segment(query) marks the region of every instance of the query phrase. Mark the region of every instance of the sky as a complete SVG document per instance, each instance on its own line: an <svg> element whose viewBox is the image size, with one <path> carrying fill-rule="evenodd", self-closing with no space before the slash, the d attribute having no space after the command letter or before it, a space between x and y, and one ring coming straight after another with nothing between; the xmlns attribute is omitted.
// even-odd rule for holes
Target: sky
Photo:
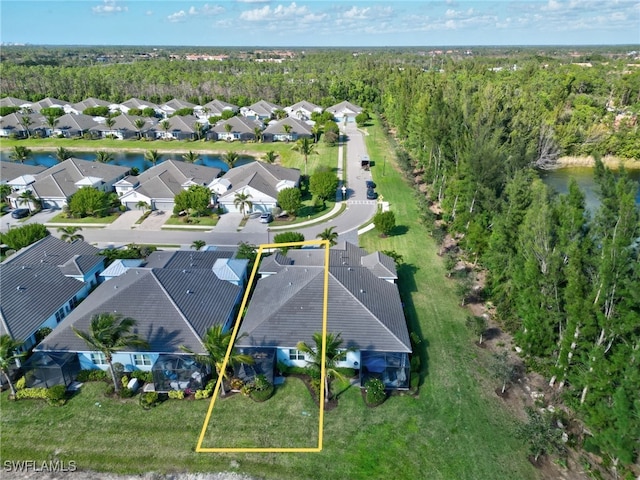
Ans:
<svg viewBox="0 0 640 480"><path fill-rule="evenodd" d="M211 0L204 2L185 0L0 0L0 42L60 45L174 45L197 46L289 46L294 47L415 46L550 45L595 45L640 44L640 0L478 0L404 1L376 0L362 1L340 0Z"/></svg>

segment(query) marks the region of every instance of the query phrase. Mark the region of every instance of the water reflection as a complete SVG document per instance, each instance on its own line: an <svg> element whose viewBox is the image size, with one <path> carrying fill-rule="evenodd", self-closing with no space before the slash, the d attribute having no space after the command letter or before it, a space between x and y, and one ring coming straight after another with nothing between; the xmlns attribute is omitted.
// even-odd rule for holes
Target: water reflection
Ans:
<svg viewBox="0 0 640 480"><path fill-rule="evenodd" d="M108 163L121 166L134 167L141 173L151 167L152 163L144 159L144 152L110 152L113 159ZM33 151L29 159L23 163L31 165L39 165L50 167L58 163L55 157L55 152L47 151L48 152ZM224 171L228 171L228 166L222 159L221 155L207 154L200 154L199 158L194 164L220 168ZM91 161L95 161L96 157L96 152L79 152L73 151L71 153L73 157ZM162 154L158 163L171 159L176 160L182 160L182 153L167 153ZM235 165L238 166L244 165L255 160L252 156L240 156ZM10 161L10 151L1 151L0 158L3 161Z"/></svg>

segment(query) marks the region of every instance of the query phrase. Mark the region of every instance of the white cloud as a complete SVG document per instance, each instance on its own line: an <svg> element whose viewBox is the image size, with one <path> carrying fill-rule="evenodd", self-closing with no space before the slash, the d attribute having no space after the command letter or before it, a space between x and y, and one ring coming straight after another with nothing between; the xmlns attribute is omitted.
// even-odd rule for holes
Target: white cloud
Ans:
<svg viewBox="0 0 640 480"><path fill-rule="evenodd" d="M353 19L364 19L368 18L368 15L371 9L370 7L366 7L360 8L354 6L347 11L343 13L343 17Z"/></svg>
<svg viewBox="0 0 640 480"><path fill-rule="evenodd" d="M274 8L268 5L261 8L257 8L252 10L243 11L240 15L240 19L253 22L263 22L272 21L295 18L300 18L310 13L306 6L298 6L294 1L288 6L284 6L281 4Z"/></svg>
<svg viewBox="0 0 640 480"><path fill-rule="evenodd" d="M219 5L212 5L206 4L200 9L199 13L203 15L218 15L224 12L225 8Z"/></svg>
<svg viewBox="0 0 640 480"><path fill-rule="evenodd" d="M102 4L91 8L93 12L99 14L108 14L128 11L128 7L124 6L117 5L115 0L103 0Z"/></svg>
<svg viewBox="0 0 640 480"><path fill-rule="evenodd" d="M151 16L155 13L151 10L148 10L144 13L148 16Z"/></svg>
<svg viewBox="0 0 640 480"><path fill-rule="evenodd" d="M187 17L187 13L183 10L174 13L168 16L167 18L169 21L174 23L179 22L185 21Z"/></svg>

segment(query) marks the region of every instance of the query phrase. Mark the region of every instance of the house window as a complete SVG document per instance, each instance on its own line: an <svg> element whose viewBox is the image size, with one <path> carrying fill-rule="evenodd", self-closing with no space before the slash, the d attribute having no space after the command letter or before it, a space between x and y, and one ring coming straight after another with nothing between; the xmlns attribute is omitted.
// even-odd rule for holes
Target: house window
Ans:
<svg viewBox="0 0 640 480"><path fill-rule="evenodd" d="M134 359L134 365L137 366L151 366L151 359L149 355L139 354L135 354L133 355Z"/></svg>
<svg viewBox="0 0 640 480"><path fill-rule="evenodd" d="M98 365L107 365L106 359L104 354L99 352L97 353L91 353L90 357L93 364Z"/></svg>
<svg viewBox="0 0 640 480"><path fill-rule="evenodd" d="M341 362L343 362L347 360L347 352L345 351L341 351L336 357L336 361Z"/></svg>
<svg viewBox="0 0 640 480"><path fill-rule="evenodd" d="M65 314L64 307L57 311L55 315L57 323L60 323L65 316Z"/></svg>
<svg viewBox="0 0 640 480"><path fill-rule="evenodd" d="M305 360L305 356L304 353L296 349L290 349L289 352L289 359L292 360Z"/></svg>

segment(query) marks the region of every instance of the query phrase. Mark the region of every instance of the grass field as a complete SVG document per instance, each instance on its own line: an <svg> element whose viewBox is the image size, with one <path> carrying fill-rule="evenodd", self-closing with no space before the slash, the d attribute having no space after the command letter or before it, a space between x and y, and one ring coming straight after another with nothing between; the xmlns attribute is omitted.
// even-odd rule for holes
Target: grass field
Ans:
<svg viewBox="0 0 640 480"><path fill-rule="evenodd" d="M379 131L367 138L370 156L377 161L372 171L380 193L389 201L401 233L382 239L373 231L361 237L361 245L369 250L394 250L403 256L404 263L399 270L401 291L409 324L422 340L416 353L422 358L423 380L418 396L393 396L378 408L366 408L359 390L353 387L341 394L338 407L325 413L324 448L321 453L297 454L197 454L193 452L208 404L204 401L171 401L145 412L132 400L108 400L101 395L105 384L86 384L82 392L63 407L50 407L39 401L7 402L6 391L2 396L2 431L1 458L21 460L57 458L76 461L80 468L131 473L229 470L233 461L243 473L276 479L534 479L539 475L527 460L525 445L514 436L516 420L492 391L497 386L484 369L486 352L474 346L470 332L464 327L466 312L461 309L452 284L446 279L442 261L428 232L416 222L418 214L413 192L403 181ZM240 397L218 400L212 418L213 427L204 443L231 441L237 444L304 440L312 434L303 411L317 415L295 379L291 379L267 402L258 406ZM381 171L386 155L385 176Z"/></svg>

